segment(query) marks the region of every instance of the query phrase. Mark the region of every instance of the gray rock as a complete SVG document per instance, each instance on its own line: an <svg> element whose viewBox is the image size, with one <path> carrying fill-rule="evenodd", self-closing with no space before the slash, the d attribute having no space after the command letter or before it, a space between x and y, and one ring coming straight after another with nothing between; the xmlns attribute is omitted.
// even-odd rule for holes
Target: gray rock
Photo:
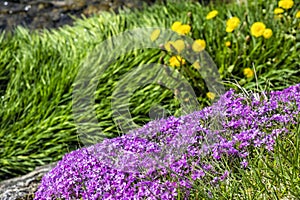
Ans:
<svg viewBox="0 0 300 200"><path fill-rule="evenodd" d="M36 168L35 170L23 176L18 177L10 179L0 182L0 200L26 200L33 199L35 193L40 183L42 177L54 167L55 167L56 163L52 163L52 164L47 165Z"/></svg>

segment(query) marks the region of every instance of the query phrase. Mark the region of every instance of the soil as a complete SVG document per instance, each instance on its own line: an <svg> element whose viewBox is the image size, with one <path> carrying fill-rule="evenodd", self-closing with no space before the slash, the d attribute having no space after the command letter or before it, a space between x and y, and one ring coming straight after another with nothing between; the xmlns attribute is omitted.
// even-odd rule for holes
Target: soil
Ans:
<svg viewBox="0 0 300 200"><path fill-rule="evenodd" d="M79 18L83 16L88 17L98 13L102 11L113 11L118 13L118 9L126 7L132 9L132 8L141 9L146 5L151 5L160 0L0 0L0 31L12 31L19 25L29 28L30 30L37 29L41 29L48 28L46 29L56 28L60 27L66 24L72 25L74 20L72 16Z"/></svg>
<svg viewBox="0 0 300 200"><path fill-rule="evenodd" d="M57 28L67 24L72 25L75 18L89 17L102 11L113 11L118 14L118 10L123 8L136 9L140 10L147 6L153 5L153 4L158 2L162 3L167 1L165 0L0 0L0 33L4 31L9 32L13 31L19 25L23 26L31 30L38 29L48 29ZM216 1L217 0L193 0L193 1L205 4ZM225 2L228 0L220 0Z"/></svg>

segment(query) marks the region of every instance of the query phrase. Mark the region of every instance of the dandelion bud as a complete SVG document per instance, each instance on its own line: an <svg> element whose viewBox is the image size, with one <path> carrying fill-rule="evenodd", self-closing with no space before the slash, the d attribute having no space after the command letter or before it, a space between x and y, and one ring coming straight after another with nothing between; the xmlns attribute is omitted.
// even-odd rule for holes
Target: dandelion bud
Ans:
<svg viewBox="0 0 300 200"><path fill-rule="evenodd" d="M249 42L250 40L250 36L248 34L245 39L246 42Z"/></svg>

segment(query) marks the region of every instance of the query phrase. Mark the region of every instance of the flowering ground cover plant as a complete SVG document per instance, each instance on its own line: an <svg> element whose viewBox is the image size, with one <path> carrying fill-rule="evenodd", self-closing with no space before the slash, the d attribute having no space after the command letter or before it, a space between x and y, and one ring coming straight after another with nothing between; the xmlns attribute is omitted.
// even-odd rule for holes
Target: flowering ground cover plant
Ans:
<svg viewBox="0 0 300 200"><path fill-rule="evenodd" d="M258 149L265 150L266 155L273 151L278 138L284 140L299 123L300 99L300 84L282 90L259 94L238 94L234 90L230 90L220 97L216 103L199 111L178 118L174 117L153 121L140 128L120 137L104 141L96 145L74 151L65 155L55 168L43 177L41 185L35 195L35 199L166 199L174 199L178 198L189 199L198 195L197 190L194 186L200 182L206 184L206 189L210 186L217 187L240 170L248 170L248 161L254 158ZM206 191L206 197L212 196L211 191ZM295 175L300 176L299 172Z"/></svg>

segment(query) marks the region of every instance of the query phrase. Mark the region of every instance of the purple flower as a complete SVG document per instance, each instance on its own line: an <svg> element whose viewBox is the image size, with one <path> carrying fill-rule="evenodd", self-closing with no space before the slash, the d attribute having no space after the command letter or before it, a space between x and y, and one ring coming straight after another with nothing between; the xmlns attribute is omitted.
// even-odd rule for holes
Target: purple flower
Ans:
<svg viewBox="0 0 300 200"><path fill-rule="evenodd" d="M201 178L205 176L205 172L201 170L195 170L192 172L192 176L191 176L193 180L195 180Z"/></svg>
<svg viewBox="0 0 300 200"><path fill-rule="evenodd" d="M228 177L229 173L226 169L225 172L223 174L220 178L221 181L223 181Z"/></svg>
<svg viewBox="0 0 300 200"><path fill-rule="evenodd" d="M300 110L300 83L281 91L270 92L263 101L254 96L246 97L240 94L235 94L234 90L230 90L220 97L219 101L204 109L178 118L173 117L152 121L140 128L132 131L127 134L117 138L107 139L98 144L71 152L65 155L52 170L43 177L39 188L35 195L35 200L53 199L57 198L68 199L137 199L176 199L179 192L187 200L195 180L216 184L220 181L224 181L229 175L229 171L222 171L217 166L223 157L238 160L243 159L240 163L240 168L248 168L248 159L251 155L251 148L264 148L272 152L277 137L288 134L287 123L294 126Z"/></svg>
<svg viewBox="0 0 300 200"><path fill-rule="evenodd" d="M248 162L244 159L241 163L241 165L243 168L247 168L248 164Z"/></svg>

